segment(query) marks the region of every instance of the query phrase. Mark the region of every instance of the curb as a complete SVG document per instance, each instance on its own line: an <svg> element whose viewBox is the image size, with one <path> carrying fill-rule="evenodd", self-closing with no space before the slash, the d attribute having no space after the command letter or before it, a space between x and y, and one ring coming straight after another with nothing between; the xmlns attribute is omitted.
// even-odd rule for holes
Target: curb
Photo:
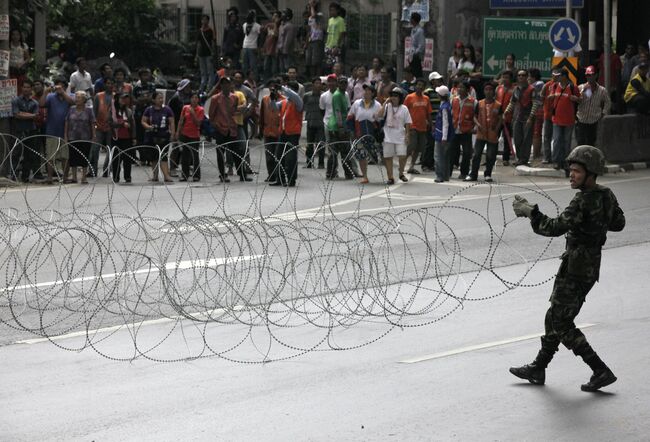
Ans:
<svg viewBox="0 0 650 442"><path fill-rule="evenodd" d="M554 178L565 178L565 172L560 170L556 170L552 168L544 168L522 166L515 167L515 175L522 176L534 176ZM650 162L630 162L632 163L612 164L605 165L605 173L610 174L635 170L650 169Z"/></svg>
<svg viewBox="0 0 650 442"><path fill-rule="evenodd" d="M522 165L515 167L515 175L520 176L533 176L555 178L565 178L565 172L562 170L557 170L553 168L548 168L532 167Z"/></svg>
<svg viewBox="0 0 650 442"><path fill-rule="evenodd" d="M650 162L632 162L628 163L625 163L614 165L607 166L608 168L614 166L621 170L625 171L638 170L646 169L650 168Z"/></svg>

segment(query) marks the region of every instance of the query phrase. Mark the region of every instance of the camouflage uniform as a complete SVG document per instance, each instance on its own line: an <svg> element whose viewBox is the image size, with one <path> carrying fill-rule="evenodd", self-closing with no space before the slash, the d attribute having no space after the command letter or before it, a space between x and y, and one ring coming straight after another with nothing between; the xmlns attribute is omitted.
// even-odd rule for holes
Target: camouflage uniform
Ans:
<svg viewBox="0 0 650 442"><path fill-rule="evenodd" d="M542 348L538 356L538 365L545 368L559 348L560 343L584 359L588 364L598 357L586 340L585 335L574 325L574 319L578 314L587 294L599 278L601 255L601 248L605 244L607 231L621 231L625 225L625 218L614 194L609 188L598 185L594 188L577 193L569 205L559 217L553 219L534 209L531 215L531 224L534 231L540 235L553 237L566 234L566 250L561 257L562 261L556 277L550 301L551 305L545 317L545 335L541 338Z"/></svg>

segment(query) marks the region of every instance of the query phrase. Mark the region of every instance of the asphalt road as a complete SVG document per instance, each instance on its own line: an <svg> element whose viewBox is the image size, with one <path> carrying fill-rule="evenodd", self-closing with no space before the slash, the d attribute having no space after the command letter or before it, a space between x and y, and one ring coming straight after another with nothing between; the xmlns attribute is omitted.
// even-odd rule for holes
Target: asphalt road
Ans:
<svg viewBox="0 0 650 442"><path fill-rule="evenodd" d="M347 180L323 181L319 171L300 170L301 178L295 189L268 188L263 182L218 184L207 166L202 183L169 186L136 184L145 171L136 170L134 184L114 186L101 182L88 186L14 188L2 194L3 243L0 254L5 291L0 294L0 324L1 440L644 440L650 428L650 409L644 364L649 358L650 309L647 300L649 250L650 172L640 171L603 177L600 182L613 188L626 214L627 228L608 237L600 280L577 320L595 348L620 379L601 394L584 394L578 387L590 377L588 367L563 348L547 371L547 386L535 387L511 377L506 368L531 361L537 350L551 283L564 242L534 236L526 220L516 220L510 209L513 193L523 193L549 214L566 205L574 193L564 180L518 178L507 168L496 168L497 185L434 184L429 174L386 190L380 183L381 169L371 169L371 185L361 187ZM21 221L41 218L38 227Z"/></svg>

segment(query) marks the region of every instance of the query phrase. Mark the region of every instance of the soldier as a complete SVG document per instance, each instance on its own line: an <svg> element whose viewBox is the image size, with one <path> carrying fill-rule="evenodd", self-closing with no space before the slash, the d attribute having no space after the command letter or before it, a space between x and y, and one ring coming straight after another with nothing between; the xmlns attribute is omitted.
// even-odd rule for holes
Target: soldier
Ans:
<svg viewBox="0 0 650 442"><path fill-rule="evenodd" d="M614 194L609 188L596 184L596 177L604 170L604 156L600 150L592 146L584 145L575 148L566 159L570 167L570 180L571 188L580 190L560 216L553 219L541 213L536 205L529 204L525 199L516 194L513 208L517 216L530 218L534 232L544 236L558 236L566 234L566 247L550 299L551 305L545 317L545 334L541 339L541 349L532 364L510 368L511 373L536 385L543 385L545 380L545 370L561 343L583 359L594 372L589 382L581 386L581 390L593 392L616 381L616 377L590 346L582 332L575 326L574 321L588 293L598 279L601 257L601 249L605 242L607 231L621 231L625 225L625 218Z"/></svg>

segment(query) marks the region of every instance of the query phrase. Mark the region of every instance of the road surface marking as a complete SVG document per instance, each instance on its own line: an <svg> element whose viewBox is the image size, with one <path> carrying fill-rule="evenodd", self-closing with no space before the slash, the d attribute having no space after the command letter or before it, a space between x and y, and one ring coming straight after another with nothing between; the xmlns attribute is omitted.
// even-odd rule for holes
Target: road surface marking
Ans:
<svg viewBox="0 0 650 442"><path fill-rule="evenodd" d="M50 281L33 284L19 285L0 289L0 293L17 290L47 287L70 284L101 279L110 279L124 276L155 273L160 272L162 267L167 271L171 271L195 268L212 268L241 261L245 261L258 259L267 255L246 255L240 256L223 258L203 259L171 262L165 263L165 266L158 266L152 263L151 267L130 271L80 277L67 280L60 280Z"/></svg>
<svg viewBox="0 0 650 442"><path fill-rule="evenodd" d="M426 361L455 355L479 350L501 346L523 341L530 340L541 337L545 333L539 333L535 334L525 335L508 339L464 347L448 351L402 360L398 363L412 364ZM596 324L587 323L587 324L576 325L580 329L588 328L596 325Z"/></svg>
<svg viewBox="0 0 650 442"><path fill-rule="evenodd" d="M135 329L144 326L160 324L172 322L187 319L190 317L204 316L208 317L217 314L225 313L227 310L223 308L219 308L202 312L190 313L186 315L178 315L174 316L117 325L90 330L83 330L69 333L62 335L58 335L42 338L35 338L16 341L12 344L26 344L30 345L45 342L56 341L78 337L87 336L103 333L108 333L125 329ZM229 310L236 311L244 310L244 306L236 305Z"/></svg>

